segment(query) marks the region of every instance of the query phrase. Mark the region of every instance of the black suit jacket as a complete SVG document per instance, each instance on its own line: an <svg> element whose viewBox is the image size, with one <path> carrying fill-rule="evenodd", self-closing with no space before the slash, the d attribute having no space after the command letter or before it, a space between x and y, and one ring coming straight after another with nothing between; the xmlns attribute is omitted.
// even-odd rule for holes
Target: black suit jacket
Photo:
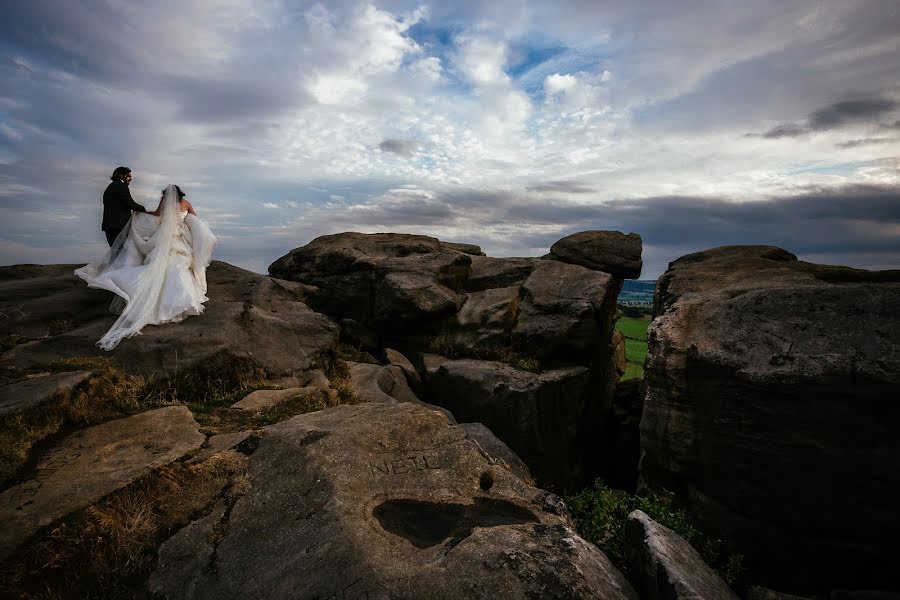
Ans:
<svg viewBox="0 0 900 600"><path fill-rule="evenodd" d="M103 203L104 207L102 225L102 231L123 229L130 217L132 211L147 212L145 208L132 199L128 185L119 180L113 180L103 193Z"/></svg>

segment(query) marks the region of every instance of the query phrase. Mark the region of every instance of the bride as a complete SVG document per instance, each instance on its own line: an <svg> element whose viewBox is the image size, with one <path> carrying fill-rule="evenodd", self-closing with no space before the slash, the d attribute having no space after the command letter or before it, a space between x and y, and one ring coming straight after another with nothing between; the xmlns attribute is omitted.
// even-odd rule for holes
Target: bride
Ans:
<svg viewBox="0 0 900 600"><path fill-rule="evenodd" d="M107 253L99 260L76 270L75 274L85 280L90 287L112 291L120 297L113 300L112 310L121 314L111 328L96 344L105 350L113 350L122 339L139 334L145 325L180 321L189 316L202 314L207 297L206 269L210 262L216 239L208 227L198 217L178 185L169 185L163 192L158 209L151 213L135 213Z"/></svg>

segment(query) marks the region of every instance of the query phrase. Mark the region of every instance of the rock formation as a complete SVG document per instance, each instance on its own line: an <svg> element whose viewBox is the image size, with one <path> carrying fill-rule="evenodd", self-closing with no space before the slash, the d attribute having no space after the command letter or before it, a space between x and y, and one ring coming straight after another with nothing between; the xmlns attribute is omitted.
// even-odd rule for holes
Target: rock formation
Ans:
<svg viewBox="0 0 900 600"><path fill-rule="evenodd" d="M150 581L150 590L169 599L260 597L298 598L335 597L401 598L600 597L610 599L637 599L630 585L598 549L578 537L566 515L553 512L556 504L547 494L524 483L504 467L490 463L475 443L441 413L413 403L374 402L309 413L269 427L250 461L251 490L231 507L222 506L177 534L162 546L158 568Z"/></svg>
<svg viewBox="0 0 900 600"><path fill-rule="evenodd" d="M0 320L0 334L14 346L2 355L5 363L21 369L46 365L56 360L108 355L128 370L136 372L171 371L229 358L248 358L272 374L288 374L309 369L318 354L334 349L340 329L329 318L313 311L303 303L304 286L252 273L215 260L207 271L210 299L202 316L187 319L173 327L149 325L137 336L107 354L94 345L117 318L107 310L113 294L88 288L72 272L78 265L22 265L0 268L0 296L6 299L1 309L9 318ZM66 324L57 331L52 330L53 322Z"/></svg>
<svg viewBox="0 0 900 600"><path fill-rule="evenodd" d="M759 583L789 592L860 586L894 587L893 567L900 561L900 544L887 532L900 530L900 511L895 507L900 478L900 438L896 433L900 418L897 391L900 387L900 272L872 272L804 263L782 249L766 246L720 247L676 259L658 282L646 367L647 390L641 427L641 475L646 484L675 490L690 506L693 513L743 552Z"/></svg>
<svg viewBox="0 0 900 600"><path fill-rule="evenodd" d="M702 559L690 544L670 529L656 522L640 510L634 510L626 520L624 550L630 576L643 600L688 600L699 599L738 600L737 596Z"/></svg>
<svg viewBox="0 0 900 600"><path fill-rule="evenodd" d="M613 232L593 232L580 254L590 266L532 258L491 258L482 255L477 247L456 245L419 235L346 233L321 237L275 261L270 267L272 275L303 284L307 303L341 322L343 338L374 351L386 345L399 350L419 364L423 400L449 408L460 421L482 422L520 455L538 479L570 490L592 479L604 467L599 436L611 404L617 373L612 339L617 297L623 280L605 271L621 272L619 255L640 259L640 236L605 235ZM444 368L429 369L420 357L428 352L442 354L448 359ZM581 242L573 238L564 245L574 252Z"/></svg>

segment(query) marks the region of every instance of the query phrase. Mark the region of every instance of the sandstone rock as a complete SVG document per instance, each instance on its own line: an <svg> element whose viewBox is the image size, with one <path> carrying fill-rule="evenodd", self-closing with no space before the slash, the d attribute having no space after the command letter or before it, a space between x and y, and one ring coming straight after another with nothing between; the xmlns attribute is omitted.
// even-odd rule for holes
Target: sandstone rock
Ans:
<svg viewBox="0 0 900 600"><path fill-rule="evenodd" d="M455 311L460 300L458 295L468 275L472 256L453 249L434 238L416 235L383 233L377 234L342 233L317 238L305 246L294 250L270 265L269 270L275 276L316 286L319 290L308 298L312 306L333 316L352 319L364 325L382 328L415 322L429 322Z"/></svg>
<svg viewBox="0 0 900 600"><path fill-rule="evenodd" d="M69 392L91 376L92 371L74 371L38 376L0 387L0 417L5 417L12 414L23 413L45 404L59 394Z"/></svg>
<svg viewBox="0 0 900 600"><path fill-rule="evenodd" d="M475 292L493 288L498 288L521 285L528 277L540 261L536 258L511 258L473 257L469 276L465 284L465 289L470 292Z"/></svg>
<svg viewBox="0 0 900 600"><path fill-rule="evenodd" d="M323 392L323 388L316 386L308 386L300 388L289 388L281 390L257 390L252 392L239 401L231 405L232 409L244 411L260 411L270 408L287 401L304 396L321 395Z"/></svg>
<svg viewBox="0 0 900 600"><path fill-rule="evenodd" d="M200 447L205 440L189 410L183 406L170 406L112 421L77 432L64 439L60 445L46 454L38 464L35 478L0 493L0 560L5 558L34 533L58 519L87 506L155 469L176 460Z"/></svg>
<svg viewBox="0 0 900 600"><path fill-rule="evenodd" d="M584 231L569 235L554 243L547 258L568 263L577 264L592 269L606 272L620 279L639 279L642 267L642 241L640 235L633 233L626 235L616 231Z"/></svg>
<svg viewBox="0 0 900 600"><path fill-rule="evenodd" d="M597 360L606 363L610 355L609 341L612 335L616 300L622 283L608 274L555 261L542 261L523 284L517 322L512 332L514 345L522 351L541 359L564 359L580 364L588 364ZM604 355L606 360L597 356Z"/></svg>
<svg viewBox="0 0 900 600"><path fill-rule="evenodd" d="M617 382L611 408L606 420L602 437L602 454L607 457L607 464L603 474L605 481L610 487L632 491L636 489L638 481L638 465L640 457L640 423L642 414L644 391L643 379L630 379Z"/></svg>
<svg viewBox="0 0 900 600"><path fill-rule="evenodd" d="M495 461L509 468L512 473L523 480L530 481L531 475L527 465L504 443L498 438L483 423L462 423L458 426L470 436L485 454Z"/></svg>
<svg viewBox="0 0 900 600"><path fill-rule="evenodd" d="M586 367L573 367L536 373L521 370L503 363L470 359L446 360L430 355L426 360L425 391L427 401L450 410L458 421L483 423L522 458L539 480L548 480L571 486L587 469L585 462L597 459L581 454L586 433L584 419L588 411L590 372Z"/></svg>
<svg viewBox="0 0 900 600"><path fill-rule="evenodd" d="M375 364L349 362L350 383L354 391L361 402L420 402L408 385L402 369L397 366L383 366Z"/></svg>
<svg viewBox="0 0 900 600"><path fill-rule="evenodd" d="M509 334L517 319L519 298L519 288L515 286L490 289L477 292L471 292L465 295L465 302L455 316L455 323L450 336L455 342L468 347L488 346L493 347L508 347L510 342Z"/></svg>
<svg viewBox="0 0 900 600"><path fill-rule="evenodd" d="M227 519L220 519L220 534L210 539L208 522L179 532L161 548L159 568L151 579L152 591L170 598L386 598L600 597L609 599L636 598L629 584L598 549L577 536L566 518L541 510L546 494L524 483L502 467L491 465L466 434L440 414L411 403L366 403L305 414L270 427L250 461L251 491L236 501ZM185 568L179 558L208 563L206 568Z"/></svg>
<svg viewBox="0 0 900 600"><path fill-rule="evenodd" d="M415 391L421 389L421 378L413 365L406 356L396 350L389 348L385 348L385 356L389 364L400 368L406 378L408 385Z"/></svg>
<svg viewBox="0 0 900 600"><path fill-rule="evenodd" d="M187 525L160 548L157 568L148 579L148 588L154 596L161 595L168 600L190 600L202 594L196 587L200 580L197 576L215 564L215 546L212 542L227 515L228 504L223 500L219 500L211 513Z"/></svg>
<svg viewBox="0 0 900 600"><path fill-rule="evenodd" d="M783 249L765 246L737 246L711 249L675 260L658 282L645 374L647 390L641 427L642 477L647 484L678 491L705 524L740 548L757 579L783 590L895 585L897 580L888 574L900 560L900 547L883 532L900 530L900 514L894 501L900 491L900 470L884 466L900 464L900 405L894 400L900 381L900 272L870 272L801 262Z"/></svg>
<svg viewBox="0 0 900 600"><path fill-rule="evenodd" d="M313 311L300 301L304 295L298 283L277 280L214 261L207 272L210 299L203 314L178 323L145 327L140 335L124 341L111 353L105 353L94 345L117 318L107 311L111 294L88 289L77 283L69 264L31 269L21 266L15 267L16 277L2 282L5 291L23 298L26 316L4 326L6 332L31 337L42 325L38 322L73 314L73 330L20 344L3 354L3 359L17 368L41 366L58 359L101 355L113 358L129 371L143 372L182 369L230 357L251 359L272 374L287 374L308 369L317 355L336 346L340 329L330 319Z"/></svg>
<svg viewBox="0 0 900 600"><path fill-rule="evenodd" d="M231 449L239 445L250 437L252 433L251 431L240 431L214 435L209 438L204 446L199 453L190 459L190 463L197 463L205 460L220 452Z"/></svg>
<svg viewBox="0 0 900 600"><path fill-rule="evenodd" d="M626 345L624 336L619 330L614 330L612 338L612 343L614 347L614 352L613 352L615 368L618 378L625 374L627 364L626 357Z"/></svg>
<svg viewBox="0 0 900 600"><path fill-rule="evenodd" d="M484 253L479 246L472 244L445 242L441 242L442 247L475 256L484 256Z"/></svg>
<svg viewBox="0 0 900 600"><path fill-rule="evenodd" d="M691 600L696 599L739 600L737 596L702 559L688 542L666 527L654 521L639 509L631 513L626 521L624 549L627 568L631 580L640 594L645 600Z"/></svg>
<svg viewBox="0 0 900 600"><path fill-rule="evenodd" d="M310 386L322 389L326 389L331 385L329 380L321 369L314 369L284 377L269 378L265 380L266 385L286 388L295 387L293 388Z"/></svg>

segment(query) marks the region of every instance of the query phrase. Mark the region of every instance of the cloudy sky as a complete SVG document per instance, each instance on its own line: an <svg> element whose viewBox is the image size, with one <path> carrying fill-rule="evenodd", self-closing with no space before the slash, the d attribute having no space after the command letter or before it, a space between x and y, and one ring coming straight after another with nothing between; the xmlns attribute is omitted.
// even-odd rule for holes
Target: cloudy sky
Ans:
<svg viewBox="0 0 900 600"><path fill-rule="evenodd" d="M455 2L236 0L31 0L5 5L0 33L0 264L85 262L103 252L100 197L114 166L134 168L133 197L152 210L165 184L178 182L221 240L215 257L257 271L319 235L344 231L425 233L450 241L477 243L493 256L537 256L563 235L591 228L641 233L644 241L644 278L656 278L677 256L722 244L778 244L806 260L871 268L900 268L900 4L895 0L664 0L627 3L598 0L459 0Z"/></svg>

